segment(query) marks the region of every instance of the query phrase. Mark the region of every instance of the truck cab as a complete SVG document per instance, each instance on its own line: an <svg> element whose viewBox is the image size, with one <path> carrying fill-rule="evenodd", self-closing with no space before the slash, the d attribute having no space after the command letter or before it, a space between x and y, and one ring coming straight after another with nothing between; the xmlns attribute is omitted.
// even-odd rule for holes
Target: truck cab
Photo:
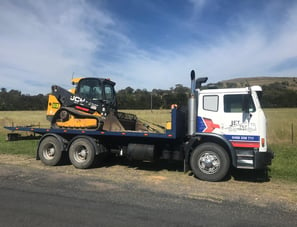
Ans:
<svg viewBox="0 0 297 227"><path fill-rule="evenodd" d="M186 143L185 150L185 163L189 164L195 176L203 180L214 181L222 180L228 173L231 166L240 169L266 169L267 165L270 165L274 155L267 147L266 130L266 119L259 100L262 90L260 86L254 86L242 88L208 89L202 89L202 84L207 82L208 77L195 78L195 73L192 69L191 76L191 93L188 106L188 130L187 135L189 139Z"/></svg>
<svg viewBox="0 0 297 227"><path fill-rule="evenodd" d="M261 91L260 86L254 86L256 87L221 89L213 89L201 90L198 102L202 104L198 106L197 132L211 132L221 134L229 140L230 140L233 146L236 147L257 148L261 151L266 151L267 147L266 140L266 119L258 98L257 92Z"/></svg>
<svg viewBox="0 0 297 227"><path fill-rule="evenodd" d="M238 168L251 169L261 168L261 165L265 162L261 156L268 154L266 132L266 119L260 103L259 97L262 91L261 86L250 86L252 87L238 88L216 89L207 89L199 91L199 95L197 101L197 126L196 131L197 133L216 134L221 136L231 145L232 149L231 155L232 157L234 167Z"/></svg>

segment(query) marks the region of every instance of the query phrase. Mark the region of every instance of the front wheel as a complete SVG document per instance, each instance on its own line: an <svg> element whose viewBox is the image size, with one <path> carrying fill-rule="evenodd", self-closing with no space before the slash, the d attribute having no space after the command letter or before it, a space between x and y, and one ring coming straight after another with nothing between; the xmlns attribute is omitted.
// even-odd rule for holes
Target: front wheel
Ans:
<svg viewBox="0 0 297 227"><path fill-rule="evenodd" d="M223 180L226 176L229 170L230 166L230 160L229 156L225 150L225 149L218 145L214 143L203 143L194 149L191 155L190 161L191 167L193 172L196 177L202 180L209 181L213 182Z"/></svg>

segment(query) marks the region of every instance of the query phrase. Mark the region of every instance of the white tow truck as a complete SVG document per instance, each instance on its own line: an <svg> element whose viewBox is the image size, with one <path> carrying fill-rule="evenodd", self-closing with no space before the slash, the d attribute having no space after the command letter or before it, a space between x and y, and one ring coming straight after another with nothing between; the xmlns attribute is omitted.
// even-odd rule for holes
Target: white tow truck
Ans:
<svg viewBox="0 0 297 227"><path fill-rule="evenodd" d="M210 89L201 90L202 84L206 82L208 78L201 78L195 79L195 72L191 71L191 92L187 109L172 105L171 114L171 121L163 133L140 130L122 129L117 130L91 129L60 128L6 127L5 128L12 131L28 131L42 135L37 148L36 157L47 165L59 165L63 152L67 155L73 165L77 168L85 169L93 165L95 157L103 153L110 153L136 160L152 161L157 159L178 160L183 161L185 171L191 170L198 179L209 181L220 181L227 176L231 167L242 169L266 169L273 159L273 153L267 149L266 124L266 119L259 100L262 90L258 85L244 88Z"/></svg>

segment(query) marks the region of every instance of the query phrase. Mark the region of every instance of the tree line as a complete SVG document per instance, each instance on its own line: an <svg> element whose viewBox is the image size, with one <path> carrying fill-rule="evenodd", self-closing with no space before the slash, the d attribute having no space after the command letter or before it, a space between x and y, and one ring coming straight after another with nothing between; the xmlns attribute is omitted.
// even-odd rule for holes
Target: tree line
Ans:
<svg viewBox="0 0 297 227"><path fill-rule="evenodd" d="M190 91L190 89L179 84L174 87L167 90L155 89L151 91L147 91L146 89L134 89L129 87L122 89L117 92L117 100L119 109L151 109L149 108L158 109L166 109L170 108L171 104L186 105L187 101ZM39 94L33 96L26 94L22 94L21 91L16 90L12 90L8 91L4 88L1 88L0 95L0 111L17 110L45 110L47 106L48 95Z"/></svg>
<svg viewBox="0 0 297 227"><path fill-rule="evenodd" d="M32 96L23 94L22 95L21 91L11 89L13 90L8 91L4 88L1 88L0 95L0 111L6 111L11 110L9 111L20 110L45 110L47 107L47 102L48 96L46 95L40 94Z"/></svg>
<svg viewBox="0 0 297 227"><path fill-rule="evenodd" d="M172 104L176 104L180 106L186 105L190 93L190 89L180 84L176 84L174 88L172 86L169 90L155 89L151 90L153 91L148 91L145 89L142 90L140 89L133 90L135 89L128 87L117 92L117 98L119 109L169 109Z"/></svg>
<svg viewBox="0 0 297 227"><path fill-rule="evenodd" d="M160 89L153 89L152 91L148 91L145 89L135 89L128 87L117 92L117 97L119 109L166 109L170 108L171 104L176 104L180 106L184 106L187 105L187 101L190 93L190 89L180 84L178 84L166 90ZM47 107L47 103L48 95L39 94L34 96L22 94L21 91L13 90L8 91L4 88L1 88L0 95L0 111L17 110L45 110ZM262 106L266 108L297 107L297 90L288 89L288 87L285 82L276 82L271 84L262 86L263 91ZM218 87L241 87L232 83L224 85L219 83L214 85Z"/></svg>
<svg viewBox="0 0 297 227"><path fill-rule="evenodd" d="M279 83L280 82L275 82L275 83L268 85L267 85L262 86L264 93L262 101L262 105L267 108L290 107L297 107L297 90L287 89L287 85L285 82Z"/></svg>

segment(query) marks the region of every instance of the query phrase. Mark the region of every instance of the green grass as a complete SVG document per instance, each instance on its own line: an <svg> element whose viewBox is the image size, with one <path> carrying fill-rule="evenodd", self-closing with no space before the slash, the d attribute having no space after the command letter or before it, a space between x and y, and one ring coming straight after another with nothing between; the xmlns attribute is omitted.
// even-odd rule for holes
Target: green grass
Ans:
<svg viewBox="0 0 297 227"><path fill-rule="evenodd" d="M292 145L288 144L289 145L279 144L272 144L270 147L275 154L275 158L273 159L271 167L270 166L271 171L270 175L271 175L273 179L278 179L297 182L297 170L296 166L297 162L297 150L296 145Z"/></svg>
<svg viewBox="0 0 297 227"><path fill-rule="evenodd" d="M296 169L297 161L297 108L283 108L279 109L265 109L264 111L267 118L267 135L268 143L270 147L275 154L275 157L272 162L271 168L271 175L274 179L278 179L292 181L297 182L297 167Z"/></svg>
<svg viewBox="0 0 297 227"><path fill-rule="evenodd" d="M273 109L264 109L265 114L267 118L267 131L268 143L271 144L279 144L288 145L292 144L292 141L296 146L297 142L297 108L285 108L277 109L271 108ZM293 132L292 129L292 125L293 127Z"/></svg>
<svg viewBox="0 0 297 227"><path fill-rule="evenodd" d="M4 136L1 135L0 141L0 145L1 149L0 150L0 154L19 154L28 156L33 157L35 157L36 153L37 146L38 142L37 140L22 140L10 142L6 141Z"/></svg>
<svg viewBox="0 0 297 227"><path fill-rule="evenodd" d="M46 111L0 111L0 154L19 154L28 156L35 157L38 141L39 140L23 140L10 142L6 141L6 136L9 131L8 131L2 127L7 126L18 126L35 125L39 125L36 127L49 127L49 123L46 119ZM31 133L24 133L23 131L22 135L27 136Z"/></svg>

